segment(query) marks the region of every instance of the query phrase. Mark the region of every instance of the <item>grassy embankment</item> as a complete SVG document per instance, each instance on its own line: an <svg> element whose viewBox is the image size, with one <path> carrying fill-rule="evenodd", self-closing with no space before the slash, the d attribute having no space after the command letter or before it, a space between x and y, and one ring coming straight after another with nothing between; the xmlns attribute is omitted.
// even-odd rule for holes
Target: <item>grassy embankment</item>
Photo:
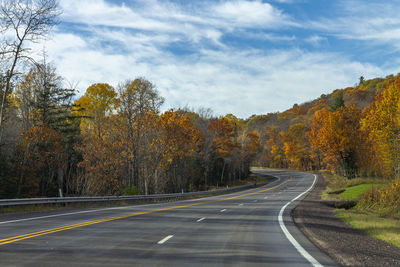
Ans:
<svg viewBox="0 0 400 267"><path fill-rule="evenodd" d="M357 203L352 209L336 209L335 214L341 219L355 228L363 230L369 235L400 247L400 185L398 181L391 181L384 179L359 178L351 180L347 180L340 176L323 173L325 179L327 188L322 196L323 199L338 200L353 200Z"/></svg>

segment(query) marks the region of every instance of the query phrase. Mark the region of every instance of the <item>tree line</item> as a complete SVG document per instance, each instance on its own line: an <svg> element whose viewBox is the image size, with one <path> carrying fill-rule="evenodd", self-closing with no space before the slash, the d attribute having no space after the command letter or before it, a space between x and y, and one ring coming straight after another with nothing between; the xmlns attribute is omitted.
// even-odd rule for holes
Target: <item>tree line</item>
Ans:
<svg viewBox="0 0 400 267"><path fill-rule="evenodd" d="M217 186L225 186L236 180L246 178L249 172L249 166L259 147L259 137L257 133L247 132L242 122L233 115L214 117L206 110L199 112L187 110L170 110L160 113L160 106L165 102L153 84L144 78L138 78L120 83L116 89L107 83L97 83L89 86L83 96L76 100L74 90L63 88L62 78L56 73L55 68L48 64L41 64L33 67L15 86L13 92L8 94L7 119L5 125L5 136L1 152L0 194L4 197L21 197L71 195L101 195L146 194L202 190Z"/></svg>

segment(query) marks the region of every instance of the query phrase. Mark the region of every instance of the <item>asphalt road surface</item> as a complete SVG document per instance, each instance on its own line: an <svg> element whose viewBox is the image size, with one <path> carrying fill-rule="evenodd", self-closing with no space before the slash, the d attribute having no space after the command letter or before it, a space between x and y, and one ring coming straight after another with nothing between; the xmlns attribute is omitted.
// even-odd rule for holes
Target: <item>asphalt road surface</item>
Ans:
<svg viewBox="0 0 400 267"><path fill-rule="evenodd" d="M297 202L290 202L311 187L315 179L314 175L296 172L280 171L252 170L256 172L272 175L278 178L266 186L231 194L193 200L155 204L67 211L63 210L43 212L0 215L0 266L161 266L259 266L336 266L333 261L308 241L294 225L289 213L295 206Z"/></svg>

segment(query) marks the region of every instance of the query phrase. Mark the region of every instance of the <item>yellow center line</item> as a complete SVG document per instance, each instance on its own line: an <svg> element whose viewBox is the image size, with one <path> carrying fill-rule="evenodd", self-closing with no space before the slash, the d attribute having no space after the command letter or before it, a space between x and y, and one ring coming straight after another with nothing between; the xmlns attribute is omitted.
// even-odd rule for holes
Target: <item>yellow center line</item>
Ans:
<svg viewBox="0 0 400 267"><path fill-rule="evenodd" d="M289 179L276 186L254 192L239 195L218 200L209 201L189 204L170 207L151 210L148 211L136 212L123 215L110 217L102 219L95 220L64 226L40 231L21 235L11 237L3 239L0 239L0 245L3 245L31 238L50 234L58 232L77 228L115 220L142 215L158 212L171 210L189 207L195 206L215 203L230 200L261 193L277 188L290 181L291 179L290 177Z"/></svg>

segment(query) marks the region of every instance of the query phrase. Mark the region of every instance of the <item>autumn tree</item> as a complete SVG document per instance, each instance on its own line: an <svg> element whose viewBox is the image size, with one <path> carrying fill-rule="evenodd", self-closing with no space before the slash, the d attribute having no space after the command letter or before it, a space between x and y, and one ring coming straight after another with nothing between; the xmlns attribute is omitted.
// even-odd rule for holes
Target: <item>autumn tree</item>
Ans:
<svg viewBox="0 0 400 267"><path fill-rule="evenodd" d="M284 152L283 136L283 132L279 130L277 126L266 126L264 133L266 140L264 146L264 153L266 153L266 160L270 163L269 167L283 168L287 167L287 164Z"/></svg>
<svg viewBox="0 0 400 267"><path fill-rule="evenodd" d="M308 127L301 123L299 123L290 126L287 132L285 132L283 136L284 144L284 152L287 159L291 164L294 167L299 169L308 170L312 168L312 164L311 149L308 137L309 127Z"/></svg>
<svg viewBox="0 0 400 267"><path fill-rule="evenodd" d="M22 129L21 138L25 138L28 133L34 128L38 128L47 133L50 129L58 136L63 147L63 154L67 153L67 157L63 156L59 158L66 161L56 166L60 166L57 172L59 183L59 195L61 195L65 184L66 174L70 166L73 152L73 139L78 133L77 125L73 123L74 119L71 115L72 101L74 94L74 89L63 88L62 78L56 74L55 68L48 64L36 64L18 85L17 89L13 95L15 100L13 101L15 106L18 110L18 114L22 122ZM35 151L34 146L43 144L40 142L35 142L34 138L18 141L26 145L18 147L21 149L18 152L21 159L21 168L19 168L19 184L27 179L23 177L28 175L25 171L25 165L29 163L30 152ZM28 171L31 173L38 173L33 171L34 166ZM33 144L26 144L27 140L32 140ZM46 147L51 150L52 146L43 146Z"/></svg>
<svg viewBox="0 0 400 267"><path fill-rule="evenodd" d="M186 189L189 182L191 184L190 177L185 177L185 171L188 167L186 163L188 158L192 157L194 153L198 150L201 138L201 133L193 124L189 118L183 114L177 111L169 110L158 116L156 123L158 131L148 149L154 156L150 156L146 162L153 165L154 172L153 176L157 184L160 184L159 174L161 170L163 170L171 174L169 179L166 182L165 186L176 191Z"/></svg>
<svg viewBox="0 0 400 267"><path fill-rule="evenodd" d="M237 145L236 142L236 134L235 132L236 128L235 122L224 117L220 117L222 118L212 119L210 125L209 131L214 133L213 146L216 153L217 157L221 159L223 163L220 179L221 184L223 183L223 179L226 166L227 163L231 160L234 155L234 150Z"/></svg>
<svg viewBox="0 0 400 267"><path fill-rule="evenodd" d="M360 126L361 110L355 105L350 105L346 107L342 107L332 113L326 109L317 112L312 124L310 135L310 142L313 147L322 153L324 162L331 168L335 169L343 173L346 177L351 178L355 177L358 169L357 162L357 155L358 149L362 144L364 139L360 130ZM338 168L334 166L340 166Z"/></svg>
<svg viewBox="0 0 400 267"><path fill-rule="evenodd" d="M74 103L75 106L73 111L77 116L81 117L81 122L80 126L83 133L87 133L92 132L100 138L103 134L105 125L106 125L105 121L110 113L112 113L116 108L118 102L117 97L117 93L113 87L106 83L97 83L90 86L86 89L85 94Z"/></svg>
<svg viewBox="0 0 400 267"><path fill-rule="evenodd" d="M81 144L76 145L75 149L80 152L82 156L82 160L78 165L80 169L77 175L69 185L75 193L82 195L118 195L122 194L124 187L124 163L122 160L124 155L125 141L124 137L120 130L121 126L119 118L115 116L111 115L104 122L104 126L101 136L92 131L86 134Z"/></svg>
<svg viewBox="0 0 400 267"><path fill-rule="evenodd" d="M261 145L260 135L258 131L253 131L251 132L244 132L241 139L242 139L241 144L242 145L241 150L242 164L246 164L246 167L249 169L244 170L246 177L248 173L250 168L250 164L252 163L256 156L262 146Z"/></svg>
<svg viewBox="0 0 400 267"><path fill-rule="evenodd" d="M126 139L126 160L125 158L126 166L125 168L128 186L138 186L139 182L141 156L140 151L141 136L143 135L144 126L145 122L144 119L147 113L153 111L158 113L160 106L164 103L164 98L160 96L155 86L147 80L143 78L138 78L133 81L129 80L119 86L119 105L118 112L122 120L125 131Z"/></svg>
<svg viewBox="0 0 400 267"><path fill-rule="evenodd" d="M66 156L60 136L56 131L44 124L40 126L35 126L28 131L19 142L17 146L17 155L15 163L15 167L20 171L17 188L16 197L55 196L59 194L59 190L62 186L62 181L60 180L59 169L65 169L65 161Z"/></svg>
<svg viewBox="0 0 400 267"><path fill-rule="evenodd" d="M382 162L383 166L383 173L392 176L400 177L400 94L400 79L399 77L393 82L388 84L386 89L382 93L378 95L375 102L366 110L365 115L361 123L363 128L368 134L369 140L375 149L376 156L375 160Z"/></svg>

